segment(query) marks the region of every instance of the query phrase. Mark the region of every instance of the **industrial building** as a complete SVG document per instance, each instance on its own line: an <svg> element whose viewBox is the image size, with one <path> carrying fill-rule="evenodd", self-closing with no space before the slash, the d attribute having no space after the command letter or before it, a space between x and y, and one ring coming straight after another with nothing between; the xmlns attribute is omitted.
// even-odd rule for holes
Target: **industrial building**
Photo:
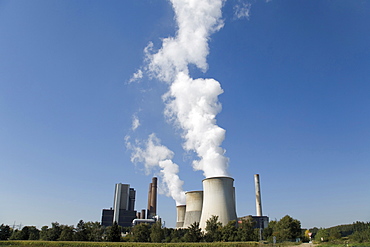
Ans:
<svg viewBox="0 0 370 247"><path fill-rule="evenodd" d="M129 184L122 184L120 183L115 185L115 189L114 198L113 208L107 209L103 209L102 214L102 226L111 226L115 220L119 225L124 227L131 226L132 222L136 217L135 204L135 200L136 192L132 187L131 189Z"/></svg>
<svg viewBox="0 0 370 247"><path fill-rule="evenodd" d="M135 212L135 202L136 192L133 187L131 189L129 184L122 184L120 183L115 185L114 201L113 206L109 209L102 209L102 217L101 224L104 226L112 226L115 221L121 226L126 227L132 226L133 222L139 223L150 223L154 222L158 219L157 214L157 178L153 176L152 181L149 186L148 199L148 205L147 210L143 209L139 212Z"/></svg>
<svg viewBox="0 0 370 247"><path fill-rule="evenodd" d="M213 216L218 216L218 221L224 225L233 220L240 221L249 216L237 217L236 211L235 188L233 185L234 179L230 177L211 177L203 180L203 191L192 191L186 192L186 205L181 205L177 206L177 217L176 228L187 228L195 222L204 230L206 226L206 221ZM252 217L256 223L255 227L262 229L268 227L269 218L262 215L262 207L259 174L254 175L256 195L256 211L257 215Z"/></svg>

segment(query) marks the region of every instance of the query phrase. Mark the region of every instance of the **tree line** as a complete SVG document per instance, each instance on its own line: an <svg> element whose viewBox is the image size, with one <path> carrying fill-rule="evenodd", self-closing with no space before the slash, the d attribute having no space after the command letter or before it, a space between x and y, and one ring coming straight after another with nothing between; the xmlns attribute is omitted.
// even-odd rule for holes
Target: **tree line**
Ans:
<svg viewBox="0 0 370 247"><path fill-rule="evenodd" d="M308 230L312 233L313 239L319 242L335 242L343 240L347 240L360 243L365 242L370 242L370 222L362 222L358 221L351 224L341 225L328 228L313 228Z"/></svg>
<svg viewBox="0 0 370 247"><path fill-rule="evenodd" d="M108 241L117 242L121 241L134 242L205 242L226 241L258 241L262 239L271 240L274 235L278 241L293 240L301 236L301 231L300 222L287 215L279 221L271 221L268 227L262 231L259 229L255 228L256 224L252 217L248 217L237 224L234 220L223 226L218 220L218 216L212 216L206 223L206 227L204 233L199 227L199 223L195 223L185 229L177 229L162 227L161 223L157 221L154 225L145 224L141 224L131 227L121 227L115 222L111 227L104 227L98 222L85 222L81 219L76 226L63 225L56 222L51 223L51 227L43 226L40 230L33 226L26 226L21 229L15 229L3 224L0 227L0 240L34 240L57 241Z"/></svg>

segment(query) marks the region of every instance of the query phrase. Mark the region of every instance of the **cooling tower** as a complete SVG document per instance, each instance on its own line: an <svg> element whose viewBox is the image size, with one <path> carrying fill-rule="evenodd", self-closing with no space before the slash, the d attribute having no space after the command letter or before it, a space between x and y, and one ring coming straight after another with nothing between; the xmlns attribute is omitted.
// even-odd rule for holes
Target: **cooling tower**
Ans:
<svg viewBox="0 0 370 247"><path fill-rule="evenodd" d="M184 223L183 228L188 228L192 224L195 222L199 223L201 215L203 203L203 191L188 191L190 192L186 192L186 210Z"/></svg>
<svg viewBox="0 0 370 247"><path fill-rule="evenodd" d="M256 216L262 216L262 209L261 198L260 187L259 174L255 174L254 176L255 184L256 203Z"/></svg>
<svg viewBox="0 0 370 247"><path fill-rule="evenodd" d="M200 221L200 227L204 232L206 225L206 221L210 219L213 215L218 217L218 221L224 225L228 224L231 220L237 220L236 212L235 199L235 188L233 187L233 183L234 179L229 177L211 177L203 180L203 204L201 216Z"/></svg>
<svg viewBox="0 0 370 247"><path fill-rule="evenodd" d="M180 205L176 207L177 211L177 217L176 228L182 228L184 224L185 213L186 209L186 205Z"/></svg>

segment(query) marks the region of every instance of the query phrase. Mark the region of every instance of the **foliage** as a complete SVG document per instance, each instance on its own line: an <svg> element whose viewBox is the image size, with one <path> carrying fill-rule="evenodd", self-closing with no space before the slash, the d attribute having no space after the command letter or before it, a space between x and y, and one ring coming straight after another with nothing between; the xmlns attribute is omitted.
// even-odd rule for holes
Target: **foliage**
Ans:
<svg viewBox="0 0 370 247"><path fill-rule="evenodd" d="M151 226L150 233L150 238L151 242L158 243L162 242L164 239L164 232L161 225L161 222L157 221L159 222L157 222Z"/></svg>
<svg viewBox="0 0 370 247"><path fill-rule="evenodd" d="M62 225L61 228L62 229L61 232L60 237L57 239L60 241L70 241L74 240L74 227L72 226Z"/></svg>
<svg viewBox="0 0 370 247"><path fill-rule="evenodd" d="M199 227L199 222L194 222L194 223L190 225L187 229L187 231L183 238L185 242L199 242L202 240L203 236L201 229Z"/></svg>
<svg viewBox="0 0 370 247"><path fill-rule="evenodd" d="M353 234L349 236L350 239L355 241L358 242L362 243L363 242L370 242L370 228L360 231L357 231L353 233Z"/></svg>
<svg viewBox="0 0 370 247"><path fill-rule="evenodd" d="M98 222L92 222L88 221L90 222L85 222L85 227L87 231L87 240L89 241L93 241L97 242L98 241L102 241L105 228Z"/></svg>
<svg viewBox="0 0 370 247"><path fill-rule="evenodd" d="M301 237L301 224L299 220L294 219L288 215L287 215L278 221L274 227L273 236L276 236L277 241L281 242L282 241L290 241L294 240L299 237Z"/></svg>
<svg viewBox="0 0 370 247"><path fill-rule="evenodd" d="M88 239L88 233L85 224L83 220L80 220L77 225L75 230L74 239L74 240L79 241L87 241Z"/></svg>
<svg viewBox="0 0 370 247"><path fill-rule="evenodd" d="M327 229L321 228L320 228L316 234L315 236L315 240L318 241L322 241L320 242L327 241L329 240L329 234Z"/></svg>
<svg viewBox="0 0 370 247"><path fill-rule="evenodd" d="M206 232L204 237L207 242L211 242L220 241L221 239L221 233L222 223L218 221L218 216L212 215L211 218L206 221L206 225L205 230Z"/></svg>
<svg viewBox="0 0 370 247"><path fill-rule="evenodd" d="M0 229L0 240L6 240L10 237L12 233L11 228L7 225L1 224Z"/></svg>
<svg viewBox="0 0 370 247"><path fill-rule="evenodd" d="M236 226L236 221L234 220L232 221L231 221L227 224L221 228L221 241L230 242L234 241L238 241L238 237L237 230L238 230Z"/></svg>
<svg viewBox="0 0 370 247"><path fill-rule="evenodd" d="M132 230L133 237L133 241L136 242L149 242L150 238L150 227L148 224L144 223L145 224L139 224L134 226Z"/></svg>
<svg viewBox="0 0 370 247"><path fill-rule="evenodd" d="M258 243L254 242L230 242L200 243L138 243L108 242L99 243L97 242L71 242L57 241L53 242L45 241L0 241L0 246L19 246L42 247L46 246L51 247L245 247L258 246Z"/></svg>
<svg viewBox="0 0 370 247"><path fill-rule="evenodd" d="M171 233L170 237L170 241L166 241L169 242L175 243L179 242L183 242L184 236L186 235L187 231L187 229L173 229L173 231Z"/></svg>
<svg viewBox="0 0 370 247"><path fill-rule="evenodd" d="M237 240L240 241L258 241L258 235L255 234L254 228L256 223L251 216L249 216L245 219L242 219L241 225L240 223L237 232Z"/></svg>
<svg viewBox="0 0 370 247"><path fill-rule="evenodd" d="M121 229L119 225L118 225L116 221L114 221L113 225L111 227L107 228L107 241L112 242L119 242L121 237Z"/></svg>

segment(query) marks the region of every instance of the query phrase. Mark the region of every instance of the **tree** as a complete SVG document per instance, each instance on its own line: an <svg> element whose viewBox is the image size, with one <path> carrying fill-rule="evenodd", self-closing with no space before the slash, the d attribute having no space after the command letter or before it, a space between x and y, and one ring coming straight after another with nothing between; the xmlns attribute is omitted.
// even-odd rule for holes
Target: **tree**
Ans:
<svg viewBox="0 0 370 247"><path fill-rule="evenodd" d="M156 223L151 226L150 233L150 238L151 242L155 242L160 243L164 238L164 232L161 225L161 222L157 221Z"/></svg>
<svg viewBox="0 0 370 247"><path fill-rule="evenodd" d="M31 226L28 228L29 234L28 240L39 240L40 238L40 230L38 229L34 226Z"/></svg>
<svg viewBox="0 0 370 247"><path fill-rule="evenodd" d="M181 229L175 229L171 231L170 238L169 236L170 242L176 243L174 242L182 242L184 238L186 233L187 233L187 229L183 229L179 228Z"/></svg>
<svg viewBox="0 0 370 247"><path fill-rule="evenodd" d="M340 230L336 227L332 227L334 228L330 228L328 232L329 234L329 240L331 240L340 239L342 236Z"/></svg>
<svg viewBox="0 0 370 247"><path fill-rule="evenodd" d="M203 236L201 229L199 227L199 222L194 222L194 223L190 225L187 229L187 231L184 236L184 241L187 242L200 242Z"/></svg>
<svg viewBox="0 0 370 247"><path fill-rule="evenodd" d="M222 223L218 221L218 216L213 215L211 218L206 221L206 225L205 229L206 233L205 236L205 240L208 242L220 241L221 237L221 231Z"/></svg>
<svg viewBox="0 0 370 247"><path fill-rule="evenodd" d="M107 228L108 232L107 235L107 241L114 242L119 242L121 237L121 232L120 227L115 220L113 224L111 227Z"/></svg>
<svg viewBox="0 0 370 247"><path fill-rule="evenodd" d="M80 220L77 225L75 230L76 230L75 234L74 235L74 239L77 241L87 241L88 239L88 233L83 220Z"/></svg>
<svg viewBox="0 0 370 247"><path fill-rule="evenodd" d="M73 226L63 225L61 227L61 233L59 238L58 239L58 240L63 241L72 241L74 238L74 228Z"/></svg>
<svg viewBox="0 0 370 247"><path fill-rule="evenodd" d="M0 227L0 240L8 240L9 236L10 237L12 232L11 231L10 227L7 225L2 224Z"/></svg>
<svg viewBox="0 0 370 247"><path fill-rule="evenodd" d="M277 237L275 238L279 241L293 240L299 237L301 237L301 224L299 220L294 219L288 215L285 215L281 220L277 222L274 228L274 232L273 235Z"/></svg>
<svg viewBox="0 0 370 247"><path fill-rule="evenodd" d="M226 242L229 241L237 241L237 234L236 221L234 220L232 221L231 221L226 225L221 228L221 240Z"/></svg>
<svg viewBox="0 0 370 247"><path fill-rule="evenodd" d="M149 242L150 238L150 232L149 225L145 223L141 224L139 224L134 226L132 230L133 237L133 241L136 242Z"/></svg>
<svg viewBox="0 0 370 247"><path fill-rule="evenodd" d="M51 222L52 226L49 230L48 228L48 237L50 241L55 241L59 239L60 235L62 230L60 224L57 222Z"/></svg>
<svg viewBox="0 0 370 247"><path fill-rule="evenodd" d="M328 241L329 237L329 234L327 230L328 229L320 228L316 234L315 236L315 240L318 241Z"/></svg>
<svg viewBox="0 0 370 247"><path fill-rule="evenodd" d="M275 219L274 221L270 221L267 227L263 231L263 235L264 239L269 240L267 241L272 242L273 237L274 229L277 223L277 222Z"/></svg>
<svg viewBox="0 0 370 247"><path fill-rule="evenodd" d="M241 241L254 241L258 240L258 235L255 234L254 228L256 224L256 223L252 217L250 216L249 215L246 219L242 219L242 223L238 225L240 226L239 227L237 231L237 239Z"/></svg>
<svg viewBox="0 0 370 247"><path fill-rule="evenodd" d="M30 227L26 226L24 227L23 227L20 233L20 237L19 240L28 240L29 238L29 228Z"/></svg>
<svg viewBox="0 0 370 247"><path fill-rule="evenodd" d="M98 222L86 222L85 225L87 232L87 240L89 241L93 241L97 242L98 241L102 241L104 230L103 226Z"/></svg>
<svg viewBox="0 0 370 247"><path fill-rule="evenodd" d="M43 240L47 240L45 241L49 240L49 230L48 226L44 226L41 228L40 235L40 239Z"/></svg>
<svg viewBox="0 0 370 247"><path fill-rule="evenodd" d="M12 240L22 240L22 232L19 230L17 229L13 231L12 234L9 239Z"/></svg>

